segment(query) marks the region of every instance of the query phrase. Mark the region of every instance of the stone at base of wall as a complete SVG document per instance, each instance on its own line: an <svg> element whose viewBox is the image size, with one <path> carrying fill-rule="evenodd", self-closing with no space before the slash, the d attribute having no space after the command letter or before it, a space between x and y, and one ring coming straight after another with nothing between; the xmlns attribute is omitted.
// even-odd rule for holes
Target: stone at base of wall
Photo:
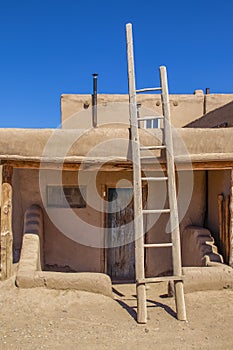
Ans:
<svg viewBox="0 0 233 350"><path fill-rule="evenodd" d="M112 297L112 285L110 277L104 274L100 273L84 273L86 272L74 273L51 272L41 271L36 271L32 273L17 274L16 279L16 285L21 288L25 288L44 287L51 289L62 290L70 289L91 292L105 295L106 296Z"/></svg>
<svg viewBox="0 0 233 350"><path fill-rule="evenodd" d="M185 293L208 290L233 289L233 269L229 266L222 264L217 264L213 267L187 267L183 268L184 276L184 289Z"/></svg>

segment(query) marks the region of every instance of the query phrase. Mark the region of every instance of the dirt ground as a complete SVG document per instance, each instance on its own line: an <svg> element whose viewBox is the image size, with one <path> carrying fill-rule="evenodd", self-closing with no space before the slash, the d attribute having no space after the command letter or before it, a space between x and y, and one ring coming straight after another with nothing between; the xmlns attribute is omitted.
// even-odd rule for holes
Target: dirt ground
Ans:
<svg viewBox="0 0 233 350"><path fill-rule="evenodd" d="M63 349L67 350L80 349L223 349L233 349L233 290L199 292L186 294L186 300L188 319L188 323L176 321L174 299L162 297L167 292L165 284L157 284L150 287L148 291L148 305L149 319L147 325L140 325L135 322L136 310L135 287L131 285L114 285L114 300L105 296L83 292L69 290L65 291L58 291L39 288L35 289L19 289L15 287L13 279L6 282L0 282L0 305L1 309L0 324L0 349L21 349L25 350L32 349Z"/></svg>

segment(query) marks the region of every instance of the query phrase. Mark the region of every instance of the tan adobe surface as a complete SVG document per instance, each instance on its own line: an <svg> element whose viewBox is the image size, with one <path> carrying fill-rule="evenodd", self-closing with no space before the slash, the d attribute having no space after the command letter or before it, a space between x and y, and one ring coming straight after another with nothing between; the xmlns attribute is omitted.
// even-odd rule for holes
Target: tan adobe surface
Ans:
<svg viewBox="0 0 233 350"><path fill-rule="evenodd" d="M206 120L205 114L208 114L207 118L208 122L200 124L200 127L207 127L216 126L212 123L217 119L222 123L226 117L232 119L233 113L232 100L233 102L233 94L209 94L205 95L202 90L195 90L194 94L169 94L171 115L171 122L174 127L178 128L183 127L199 119ZM63 94L61 97L61 118L62 128L68 128L71 124L73 128L88 128L92 126L92 95L82 94ZM127 94L98 94L97 105L97 115L98 125L116 123L116 122L125 124L125 126L129 125L129 106L128 104L129 98ZM140 105L139 111L140 117L151 115L162 115L161 98L159 94L139 94L136 99ZM217 117L211 114L217 110ZM195 127L199 127L198 123Z"/></svg>
<svg viewBox="0 0 233 350"><path fill-rule="evenodd" d="M46 151L44 160L55 162L65 162L78 163L85 158L85 161L105 161L109 160L116 161L126 161L129 156L129 130L125 128L119 128L115 129L107 128L98 128L87 130L37 129L0 129L0 160L33 161L37 162L41 161L46 145ZM207 129L186 129L175 129L174 134L174 151L177 162L189 161L187 154L190 154L190 159L197 162L220 161L233 161L233 128ZM161 141L161 131L157 129L144 130L140 129L140 135L141 143L146 146L149 145L158 145ZM67 151L63 150L67 147Z"/></svg>

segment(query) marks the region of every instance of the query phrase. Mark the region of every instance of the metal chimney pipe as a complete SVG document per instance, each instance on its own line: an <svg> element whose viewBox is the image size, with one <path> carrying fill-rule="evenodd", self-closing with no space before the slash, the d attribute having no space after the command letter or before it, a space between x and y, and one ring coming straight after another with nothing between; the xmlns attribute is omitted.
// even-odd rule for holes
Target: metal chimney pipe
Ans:
<svg viewBox="0 0 233 350"><path fill-rule="evenodd" d="M97 126L97 79L98 75L99 74L96 73L92 74L93 78L93 87L92 104L92 117L93 127L96 128Z"/></svg>
<svg viewBox="0 0 233 350"><path fill-rule="evenodd" d="M207 102L206 99L207 101L206 95L209 94L210 94L210 88L206 88L204 98L203 115L204 114L206 114L206 106Z"/></svg>

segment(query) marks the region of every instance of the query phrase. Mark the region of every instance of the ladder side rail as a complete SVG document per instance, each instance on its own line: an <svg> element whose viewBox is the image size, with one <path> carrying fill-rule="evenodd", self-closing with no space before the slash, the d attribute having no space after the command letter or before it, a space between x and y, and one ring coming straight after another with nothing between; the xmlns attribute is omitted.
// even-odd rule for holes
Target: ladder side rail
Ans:
<svg viewBox="0 0 233 350"><path fill-rule="evenodd" d="M133 45L132 26L129 22L126 26L127 53L128 65L128 77L129 99L130 122L131 138L132 159L133 165L133 176L134 198L134 221L135 243L135 258L136 280L143 279L145 278L144 260L144 233L143 226L142 203L141 169L140 158L140 151L137 115L136 92L135 83L134 60ZM145 284L137 285L137 321L140 323L147 323L146 293Z"/></svg>
<svg viewBox="0 0 233 350"><path fill-rule="evenodd" d="M177 207L176 192L175 174L174 161L173 142L172 137L172 131L170 119L169 97L168 93L167 80L166 67L160 67L161 80L162 90L162 105L164 116L164 140L166 147L167 174L168 176L168 193L169 205L171 212L170 224L171 228L172 238L174 241L174 247L175 251L173 254L174 267L174 274L181 275L181 256L179 256L180 239L179 226L178 209ZM178 254L175 253L178 251Z"/></svg>
<svg viewBox="0 0 233 350"><path fill-rule="evenodd" d="M170 210L171 210L170 217L171 232L172 236L173 248L172 246L173 275L181 276L182 274L181 260L180 237L179 223L177 202L176 189L175 176L174 157L173 146L172 133L170 113L170 109L168 89L167 76L166 67L162 66L160 69L160 76L162 91L161 97L162 99L162 105L164 117L164 139L166 146L167 176L168 174L168 195ZM175 284L176 301L177 317L180 320L186 320L186 314L184 296L183 285L183 281L176 281Z"/></svg>

